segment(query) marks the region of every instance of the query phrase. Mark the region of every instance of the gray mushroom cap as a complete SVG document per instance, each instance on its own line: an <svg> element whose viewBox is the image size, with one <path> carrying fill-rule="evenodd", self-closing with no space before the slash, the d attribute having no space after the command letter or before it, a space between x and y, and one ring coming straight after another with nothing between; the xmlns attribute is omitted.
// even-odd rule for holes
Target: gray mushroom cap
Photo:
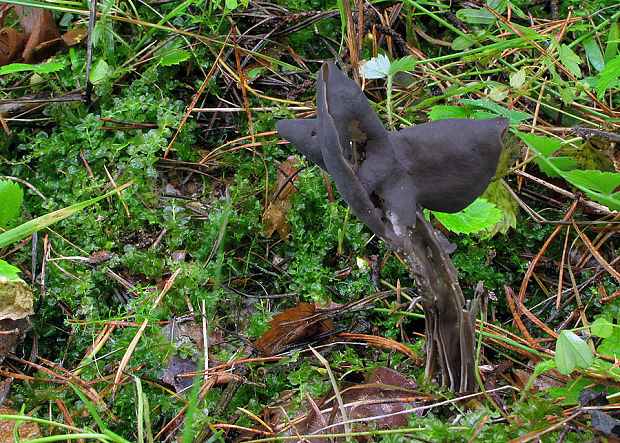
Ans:
<svg viewBox="0 0 620 443"><path fill-rule="evenodd" d="M438 120L396 131L386 131L359 86L331 63L324 63L318 74L317 87L317 118L305 120L283 120L276 123L277 131L310 160L328 172L342 197L356 215L376 233L397 249L403 243L407 228L415 226L417 204L434 211L453 213L464 209L483 193L495 174L502 149L502 141L507 131L509 119L497 118L477 120L463 119Z"/></svg>

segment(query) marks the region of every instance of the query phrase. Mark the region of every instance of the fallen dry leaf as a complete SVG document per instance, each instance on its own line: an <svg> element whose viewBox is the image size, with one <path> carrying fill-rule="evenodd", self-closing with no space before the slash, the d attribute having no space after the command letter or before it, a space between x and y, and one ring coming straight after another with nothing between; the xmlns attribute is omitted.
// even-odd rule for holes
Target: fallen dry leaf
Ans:
<svg viewBox="0 0 620 443"><path fill-rule="evenodd" d="M18 427L18 433L20 441L26 441L42 437L38 426L35 422L29 421L23 421ZM0 442L11 442L15 441L14 434L14 430L16 422L15 420L4 419L0 421ZM19 412L4 406L0 406L0 414L7 415L21 415Z"/></svg>
<svg viewBox="0 0 620 443"><path fill-rule="evenodd" d="M280 164L277 173L276 185L274 193L268 206L263 215L263 220L267 238L271 237L276 230L282 239L286 239L290 232L290 224L287 218L287 212L292 208L291 195L296 192L296 187L290 182L298 180L298 175L289 180L290 175L297 171L295 166L299 161L297 156L292 156Z"/></svg>
<svg viewBox="0 0 620 443"><path fill-rule="evenodd" d="M53 12L49 10L15 5L3 4L0 8L0 24L11 9L18 18L23 34L12 28L1 28L0 33L0 66L21 60L27 63L33 64L40 63L68 46L69 42L77 42L81 41L80 35L85 35L85 30L70 31L70 35L64 39L56 26Z"/></svg>
<svg viewBox="0 0 620 443"><path fill-rule="evenodd" d="M280 314L275 315L269 324L270 329L263 334L254 344L262 355L269 356L276 354L282 350L285 346L305 341L319 335L333 331L335 327L333 319L315 314L320 310L315 303L306 303L302 302L297 306L286 310Z"/></svg>

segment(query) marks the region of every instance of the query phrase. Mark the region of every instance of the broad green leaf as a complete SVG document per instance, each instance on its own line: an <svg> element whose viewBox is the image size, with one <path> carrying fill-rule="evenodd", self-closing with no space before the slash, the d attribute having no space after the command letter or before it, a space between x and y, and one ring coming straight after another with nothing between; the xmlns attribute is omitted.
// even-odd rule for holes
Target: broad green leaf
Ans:
<svg viewBox="0 0 620 443"><path fill-rule="evenodd" d="M8 180L0 180L0 227L6 228L19 212L20 206L23 200L23 189L15 182Z"/></svg>
<svg viewBox="0 0 620 443"><path fill-rule="evenodd" d="M21 272L20 269L10 264L5 261L0 259L0 277L4 277L10 280L14 280L19 279L18 273Z"/></svg>
<svg viewBox="0 0 620 443"><path fill-rule="evenodd" d="M456 12L457 19L458 18L466 23L473 24L490 24L494 23L497 19L491 12L485 9L461 9Z"/></svg>
<svg viewBox="0 0 620 443"><path fill-rule="evenodd" d="M582 44L583 44L585 51L587 57L590 63L595 70L600 72L605 66L605 60L597 41L592 36L583 40Z"/></svg>
<svg viewBox="0 0 620 443"><path fill-rule="evenodd" d="M91 70L89 74L89 79L91 83L95 84L105 79L109 74L109 67L107 63L104 59L100 59Z"/></svg>
<svg viewBox="0 0 620 443"><path fill-rule="evenodd" d="M416 60L411 56L407 56L402 58L394 60L390 65L388 71L388 75L393 75L399 72L410 70L414 69L416 65Z"/></svg>
<svg viewBox="0 0 620 443"><path fill-rule="evenodd" d="M599 73L599 77L596 83L597 96L600 100L603 97L606 90L620 83L619 79L620 75L620 54L613 58L612 60L608 61L604 69Z"/></svg>
<svg viewBox="0 0 620 443"><path fill-rule="evenodd" d="M463 210L453 214L444 213L432 211L438 221L448 229L454 232L467 234L481 231L495 224L501 220L501 212L492 204L483 199L479 198Z"/></svg>
<svg viewBox="0 0 620 443"><path fill-rule="evenodd" d="M390 62L387 56L383 54L379 54L377 57L373 58L366 62L362 65L362 69L364 77L368 79L377 79L386 77L389 75L390 67Z"/></svg>
<svg viewBox="0 0 620 443"><path fill-rule="evenodd" d="M18 226L0 234L0 247L6 246L50 225L71 215L98 201L124 189L134 182L129 182L105 194L71 206L49 213Z"/></svg>
<svg viewBox="0 0 620 443"><path fill-rule="evenodd" d="M0 75L2 75L19 72L34 71L34 65L21 63L14 63L0 67Z"/></svg>
<svg viewBox="0 0 620 443"><path fill-rule="evenodd" d="M597 336L603 338L607 338L611 337L614 331L614 326L607 318L601 317L595 320L590 326L592 333Z"/></svg>
<svg viewBox="0 0 620 443"><path fill-rule="evenodd" d="M477 40L469 35L462 35L464 36L459 36L454 39L450 48L454 51L461 51L469 48L475 44Z"/></svg>
<svg viewBox="0 0 620 443"><path fill-rule="evenodd" d="M235 10L238 6L238 4L237 0L225 0L226 8L227 8L231 10Z"/></svg>
<svg viewBox="0 0 620 443"><path fill-rule="evenodd" d="M609 195L611 195L618 186L620 186L620 173L602 172L598 170L573 170L563 174L564 178L576 186L586 188L591 190Z"/></svg>
<svg viewBox="0 0 620 443"><path fill-rule="evenodd" d="M51 62L44 63L37 65L35 65L34 70L37 74L44 74L53 72L57 72L63 68L63 63L56 61L49 61Z"/></svg>
<svg viewBox="0 0 620 443"><path fill-rule="evenodd" d="M518 71L514 72L510 74L510 86L513 88L518 89L522 87L525 83L526 77L526 73L525 69L521 69Z"/></svg>
<svg viewBox="0 0 620 443"><path fill-rule="evenodd" d="M487 0L487 6L495 11L500 14L503 14L506 9L507 5L507 1L505 0Z"/></svg>
<svg viewBox="0 0 620 443"><path fill-rule="evenodd" d="M430 120L437 120L449 118L465 118L468 116L468 112L466 108L459 106L434 105L430 110L429 115Z"/></svg>
<svg viewBox="0 0 620 443"><path fill-rule="evenodd" d="M579 78L582 76L581 70L579 66L582 62L581 58L570 49L567 45L561 44L558 49L559 54L559 58L562 64L566 67L568 71L576 77Z"/></svg>
<svg viewBox="0 0 620 443"><path fill-rule="evenodd" d="M496 114L510 119L510 124L518 124L523 121L533 118L531 114L507 109L497 104L490 100L482 99L461 99L460 103L464 104L469 109L484 109L495 113Z"/></svg>
<svg viewBox="0 0 620 443"><path fill-rule="evenodd" d="M594 355L592 349L579 337L575 333L568 331L562 331L559 336L556 343L555 359L558 371L562 374L567 375L571 374L576 367L583 368L587 368L591 366L594 360Z"/></svg>
<svg viewBox="0 0 620 443"><path fill-rule="evenodd" d="M546 159L541 159L540 157L533 160L539 166L540 170L550 177L557 177L561 176L561 172L569 171L577 166L577 161L570 157L553 157ZM559 170L560 172L556 172Z"/></svg>
<svg viewBox="0 0 620 443"><path fill-rule="evenodd" d="M161 66L168 66L177 65L182 62L188 59L191 55L189 51L181 49L179 49L164 55L159 60Z"/></svg>
<svg viewBox="0 0 620 443"><path fill-rule="evenodd" d="M606 63L612 60L617 54L619 41L620 41L620 29L617 23L613 23L610 27L609 33L607 39L607 43L606 45L604 59Z"/></svg>
<svg viewBox="0 0 620 443"><path fill-rule="evenodd" d="M609 337L605 337L597 347L597 352L601 354L609 357L613 357L620 356L620 328L615 327Z"/></svg>

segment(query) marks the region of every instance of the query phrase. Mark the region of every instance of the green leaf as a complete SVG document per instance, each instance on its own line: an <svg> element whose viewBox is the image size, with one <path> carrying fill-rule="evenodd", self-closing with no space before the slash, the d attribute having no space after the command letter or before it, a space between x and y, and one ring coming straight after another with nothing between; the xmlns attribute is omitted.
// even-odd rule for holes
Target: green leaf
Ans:
<svg viewBox="0 0 620 443"><path fill-rule="evenodd" d="M415 59L411 56L407 56L402 58L394 60L390 65L388 71L388 75L393 75L399 72L410 70L414 69L417 63Z"/></svg>
<svg viewBox="0 0 620 443"><path fill-rule="evenodd" d="M618 48L618 44L620 40L620 29L617 23L613 23L610 27L609 33L607 39L607 43L606 45L604 59L606 63L612 60L617 54Z"/></svg>
<svg viewBox="0 0 620 443"><path fill-rule="evenodd" d="M525 69L521 69L518 71L514 72L510 74L510 86L513 88L518 89L522 87L525 83L526 77L526 73Z"/></svg>
<svg viewBox="0 0 620 443"><path fill-rule="evenodd" d="M614 327L611 336L603 338L602 342L598 345L597 350L600 354L605 355L609 357L613 357L620 356L620 328Z"/></svg>
<svg viewBox="0 0 620 443"><path fill-rule="evenodd" d="M587 57L590 63L595 70L600 72L605 66L605 60L597 41L592 36L583 40L582 44L583 44L585 51Z"/></svg>
<svg viewBox="0 0 620 443"><path fill-rule="evenodd" d="M564 178L576 186L611 195L618 186L620 186L620 173L604 172L597 170L573 170L563 174Z"/></svg>
<svg viewBox="0 0 620 443"><path fill-rule="evenodd" d="M567 45L561 44L558 49L559 54L559 58L561 62L571 74L578 78L582 76L581 70L579 66L582 62L581 58L570 49Z"/></svg>
<svg viewBox="0 0 620 443"><path fill-rule="evenodd" d="M567 375L571 374L576 367L583 368L587 368L591 366L594 360L593 350L583 340L574 333L569 331L562 331L559 336L556 343L555 359L558 371L562 374Z"/></svg>
<svg viewBox="0 0 620 443"><path fill-rule="evenodd" d="M603 70L599 73L599 77L596 83L597 96L600 100L603 97L606 90L619 83L620 71L620 54L613 59L609 61Z"/></svg>
<svg viewBox="0 0 620 443"><path fill-rule="evenodd" d="M95 84L105 79L109 74L109 67L107 63L104 59L100 59L96 64L91 70L89 74L89 79L91 83Z"/></svg>
<svg viewBox="0 0 620 443"><path fill-rule="evenodd" d="M56 61L52 61L50 62L44 63L37 65L34 66L34 71L38 74L45 74L53 72L57 72L63 68L63 63Z"/></svg>
<svg viewBox="0 0 620 443"><path fill-rule="evenodd" d="M124 189L134 182L129 182L105 194L71 206L49 213L18 226L0 234L0 247L5 246L26 237L31 234L71 215L98 201Z"/></svg>
<svg viewBox="0 0 620 443"><path fill-rule="evenodd" d="M461 99L460 102L470 109L482 109L490 111L496 114L510 119L510 124L518 124L525 120L532 119L533 115L526 113L507 109L497 104L490 100L482 99Z"/></svg>
<svg viewBox="0 0 620 443"><path fill-rule="evenodd" d="M161 57L159 61L160 65L164 66L168 66L177 65L182 62L190 58L191 54L188 50L179 49L172 52L168 53Z"/></svg>
<svg viewBox="0 0 620 443"><path fill-rule="evenodd" d="M466 23L473 24L491 24L495 22L496 18L491 12L485 9L461 9L456 12L456 16L461 20Z"/></svg>
<svg viewBox="0 0 620 443"><path fill-rule="evenodd" d="M4 277L10 280L15 280L20 278L18 274L20 272L20 269L10 264L5 261L0 259L0 277Z"/></svg>
<svg viewBox="0 0 620 443"><path fill-rule="evenodd" d="M429 116L430 120L437 120L449 118L464 118L468 117L468 112L466 108L458 106L435 105L430 109Z"/></svg>
<svg viewBox="0 0 620 443"><path fill-rule="evenodd" d="M14 63L0 67L0 75L3 75L12 73L30 71L34 71L34 65L21 63Z"/></svg>
<svg viewBox="0 0 620 443"><path fill-rule="evenodd" d="M238 3L237 0L227 0L225 1L226 7L230 10L234 10L238 7Z"/></svg>
<svg viewBox="0 0 620 443"><path fill-rule="evenodd" d="M23 200L23 189L16 183L10 180L0 180L0 227L6 228L19 212L20 206Z"/></svg>
<svg viewBox="0 0 620 443"><path fill-rule="evenodd" d="M608 319L604 317L600 317L595 320L590 326L592 333L597 336L603 338L608 338L612 336L614 329L613 323L608 320Z"/></svg>
<svg viewBox="0 0 620 443"><path fill-rule="evenodd" d="M497 223L501 220L501 212L492 204L481 198L479 198L463 210L453 214L444 213L432 211L438 221L448 229L454 232L467 234L481 231Z"/></svg>
<svg viewBox="0 0 620 443"><path fill-rule="evenodd" d="M459 36L454 39L450 48L454 51L461 51L469 48L475 44L477 40L469 35L462 35L464 36Z"/></svg>
<svg viewBox="0 0 620 443"><path fill-rule="evenodd" d="M362 65L362 69L364 77L368 79L377 79L386 77L389 75L390 67L390 62L387 56L383 54L379 54L377 57L373 58L366 62Z"/></svg>
<svg viewBox="0 0 620 443"><path fill-rule="evenodd" d="M487 0L487 6L495 11L500 14L503 14L506 9L507 5L507 1L505 0Z"/></svg>
<svg viewBox="0 0 620 443"><path fill-rule="evenodd" d="M532 133L520 133L520 132L516 134L531 148L536 151L536 153L540 155L546 159L559 149L563 145L562 141L548 137L538 136Z"/></svg>

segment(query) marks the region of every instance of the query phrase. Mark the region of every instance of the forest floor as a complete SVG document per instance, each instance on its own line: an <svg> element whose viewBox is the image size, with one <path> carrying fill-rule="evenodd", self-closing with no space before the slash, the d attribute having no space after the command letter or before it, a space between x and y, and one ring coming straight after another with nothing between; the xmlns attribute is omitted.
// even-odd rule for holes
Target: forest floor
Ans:
<svg viewBox="0 0 620 443"><path fill-rule="evenodd" d="M27 318L1 320L0 441L299 441L594 441L619 438L620 376L616 355L620 352L619 185L620 93L620 5L608 0L368 1L303 0L275 1L18 1L0 4L0 245L0 282L34 298ZM466 300L481 293L475 336L477 392L455 393L425 375L424 315L405 263L350 212L330 178L274 131L277 120L314 117L317 70L328 60L358 81L385 127L398 129L446 118L509 117L510 126L497 174L483 198L490 204L452 217L429 212L430 221L457 247L451 256ZM91 205L47 215L99 196ZM33 292L16 283L18 274Z"/></svg>

